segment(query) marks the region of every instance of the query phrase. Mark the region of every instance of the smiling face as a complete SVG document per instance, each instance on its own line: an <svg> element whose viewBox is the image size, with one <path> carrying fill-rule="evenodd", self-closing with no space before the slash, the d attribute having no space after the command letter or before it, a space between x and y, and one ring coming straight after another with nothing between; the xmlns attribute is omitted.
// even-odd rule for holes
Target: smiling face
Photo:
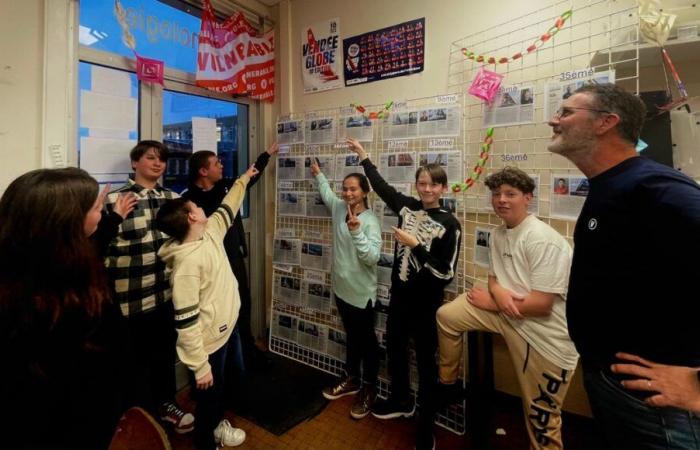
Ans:
<svg viewBox="0 0 700 450"><path fill-rule="evenodd" d="M522 222L528 215L528 207L532 199L532 193L525 194L520 190L508 184L503 184L491 190L491 198L492 206L496 215L502 219L506 224L508 228L513 228Z"/></svg>
<svg viewBox="0 0 700 450"><path fill-rule="evenodd" d="M151 182L156 181L161 177L166 167L166 162L162 160L154 148L150 148L136 161L132 161L132 168L134 169L136 178L142 178Z"/></svg>
<svg viewBox="0 0 700 450"><path fill-rule="evenodd" d="M364 207L367 194L363 190L357 177L349 176L344 179L342 187L342 198L354 211L360 204Z"/></svg>
<svg viewBox="0 0 700 450"><path fill-rule="evenodd" d="M423 170L419 174L416 181L416 189L424 208L426 209L435 208L440 206L439 201L441 197L447 190L447 186L440 183L434 182L427 170Z"/></svg>
<svg viewBox="0 0 700 450"><path fill-rule="evenodd" d="M550 119L549 124L552 128L553 134L548 148L550 152L558 154L568 158L575 155L589 152L595 145L597 138L595 131L596 112L587 109L595 109L592 99L588 93L577 93L562 102L561 112Z"/></svg>

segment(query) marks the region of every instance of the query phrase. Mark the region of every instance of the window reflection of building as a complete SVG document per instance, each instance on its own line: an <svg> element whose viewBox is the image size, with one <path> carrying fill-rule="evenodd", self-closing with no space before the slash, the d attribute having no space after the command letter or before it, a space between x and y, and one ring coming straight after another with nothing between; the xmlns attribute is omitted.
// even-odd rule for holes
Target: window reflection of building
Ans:
<svg viewBox="0 0 700 450"><path fill-rule="evenodd" d="M193 147L192 122L188 121L163 125L163 142L169 147L170 155L165 175L170 187L178 192L186 188L189 168L188 160L192 153ZM216 117L217 139L217 148L208 150L216 151L224 167L224 176L228 178L234 177L237 165L238 137L238 117L234 116Z"/></svg>

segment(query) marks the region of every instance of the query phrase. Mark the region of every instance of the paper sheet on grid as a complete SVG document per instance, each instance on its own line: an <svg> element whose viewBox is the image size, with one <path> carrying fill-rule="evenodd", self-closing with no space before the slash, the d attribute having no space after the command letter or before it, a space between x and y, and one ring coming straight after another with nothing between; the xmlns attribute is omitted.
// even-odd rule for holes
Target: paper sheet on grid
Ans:
<svg viewBox="0 0 700 450"><path fill-rule="evenodd" d="M500 88L493 102L489 105L484 105L483 127L491 127L508 126L532 123L534 122L534 91L532 85L522 86L517 86L513 85Z"/></svg>
<svg viewBox="0 0 700 450"><path fill-rule="evenodd" d="M597 83L615 83L615 71L613 70L594 73L589 69L564 72L559 75L558 79L546 82L544 93L545 103L544 108L543 121L548 121L561 106L564 100L571 96L575 90L587 83L594 81ZM582 73L586 73L586 76L578 76Z"/></svg>
<svg viewBox="0 0 700 450"><path fill-rule="evenodd" d="M300 239L278 238L273 239L273 263L293 265L299 265L301 256L301 243Z"/></svg>
<svg viewBox="0 0 700 450"><path fill-rule="evenodd" d="M277 177L278 181L297 180L305 180L304 156L278 156L277 171Z"/></svg>
<svg viewBox="0 0 700 450"><path fill-rule="evenodd" d="M305 125L305 142L308 144L330 144L336 142L336 123L335 119L330 117L316 118L306 118Z"/></svg>
<svg viewBox="0 0 700 450"><path fill-rule="evenodd" d="M289 305L302 306L301 287L301 280L295 277L286 275L276 274L274 276L274 291L276 299Z"/></svg>
<svg viewBox="0 0 700 450"><path fill-rule="evenodd" d="M361 142L372 142L374 133L374 122L365 116L359 115L352 115L350 116L342 116L340 119L340 125L338 129L338 141L343 142L348 138L354 138Z"/></svg>
<svg viewBox="0 0 700 450"><path fill-rule="evenodd" d="M314 243L312 242L302 241L301 248L301 263L302 267L321 271L330 271L332 260L332 251L330 245Z"/></svg>
<svg viewBox="0 0 700 450"><path fill-rule="evenodd" d="M552 188L550 194L550 217L571 220L576 220L580 213L589 191L589 183L588 179L580 175L560 174L552 174ZM560 180L563 180L563 189L561 186Z"/></svg>
<svg viewBox="0 0 700 450"><path fill-rule="evenodd" d="M456 136L460 135L461 113L458 106L436 106L420 109L416 109L400 111L394 111L386 118L382 122L383 140L408 139L413 139L422 137L443 136Z"/></svg>
<svg viewBox="0 0 700 450"><path fill-rule="evenodd" d="M304 128L303 121L298 120L296 121L282 121L277 123L277 143L280 145L287 145L304 143Z"/></svg>

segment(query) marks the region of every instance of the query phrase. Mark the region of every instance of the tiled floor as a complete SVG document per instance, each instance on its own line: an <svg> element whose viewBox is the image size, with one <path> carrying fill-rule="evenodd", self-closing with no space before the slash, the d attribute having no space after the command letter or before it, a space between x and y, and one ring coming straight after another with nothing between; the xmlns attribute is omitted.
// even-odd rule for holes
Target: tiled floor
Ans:
<svg viewBox="0 0 700 450"><path fill-rule="evenodd" d="M413 449L413 421L409 419L382 421L369 416L357 422L348 415L353 398L347 397L329 403L322 413L311 419L298 425L283 435L277 436L246 420L228 413L229 420L236 426L244 429L247 434L246 442L236 449L245 450L359 450L367 449L388 450L406 450ZM468 436L458 436L448 431L436 426L437 450L465 449L470 450L516 450L529 448L518 399L511 397L499 395L493 406L492 420L494 429L490 436L487 444L478 448ZM564 441L566 450L589 449L601 448L591 419L566 414L564 418ZM190 450L192 447L190 435L175 435L170 433L174 450ZM507 435L496 435L495 427L505 429ZM181 402L190 409L185 395Z"/></svg>
<svg viewBox="0 0 700 450"><path fill-rule="evenodd" d="M237 448L241 450L271 450L275 449L286 450L347 450L378 449L395 450L412 449L414 436L412 428L413 421L409 419L402 419L387 421L378 420L370 416L358 421L351 418L348 413L354 398L346 397L330 403L320 415L300 424L281 436L277 436L245 419L228 414L229 420L236 426L244 429L247 434L246 442ZM465 448L465 439L443 429L437 429L438 449L458 449ZM175 450L189 450L191 446L190 436L171 435L171 441Z"/></svg>

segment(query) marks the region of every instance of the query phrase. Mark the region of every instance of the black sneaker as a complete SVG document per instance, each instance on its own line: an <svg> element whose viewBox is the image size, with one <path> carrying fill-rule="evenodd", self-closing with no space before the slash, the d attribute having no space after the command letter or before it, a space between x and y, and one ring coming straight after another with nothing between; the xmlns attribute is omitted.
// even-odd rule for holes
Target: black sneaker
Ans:
<svg viewBox="0 0 700 450"><path fill-rule="evenodd" d="M342 380L336 385L331 387L327 387L323 389L322 393L325 398L329 400L335 400L348 395L353 395L359 392L361 388L361 385L358 379L354 377L349 377Z"/></svg>
<svg viewBox="0 0 700 450"><path fill-rule="evenodd" d="M416 441L415 450L435 450L436 446L436 441L432 431L422 432L419 431L416 436Z"/></svg>
<svg viewBox="0 0 700 450"><path fill-rule="evenodd" d="M411 417L415 411L415 403L410 399L403 401L398 401L390 397L388 400L378 399L372 408L372 415L379 419L390 419L402 417Z"/></svg>
<svg viewBox="0 0 700 450"><path fill-rule="evenodd" d="M352 418L359 420L367 416L370 412L376 400L376 387L372 384L365 383L351 408L350 414Z"/></svg>

